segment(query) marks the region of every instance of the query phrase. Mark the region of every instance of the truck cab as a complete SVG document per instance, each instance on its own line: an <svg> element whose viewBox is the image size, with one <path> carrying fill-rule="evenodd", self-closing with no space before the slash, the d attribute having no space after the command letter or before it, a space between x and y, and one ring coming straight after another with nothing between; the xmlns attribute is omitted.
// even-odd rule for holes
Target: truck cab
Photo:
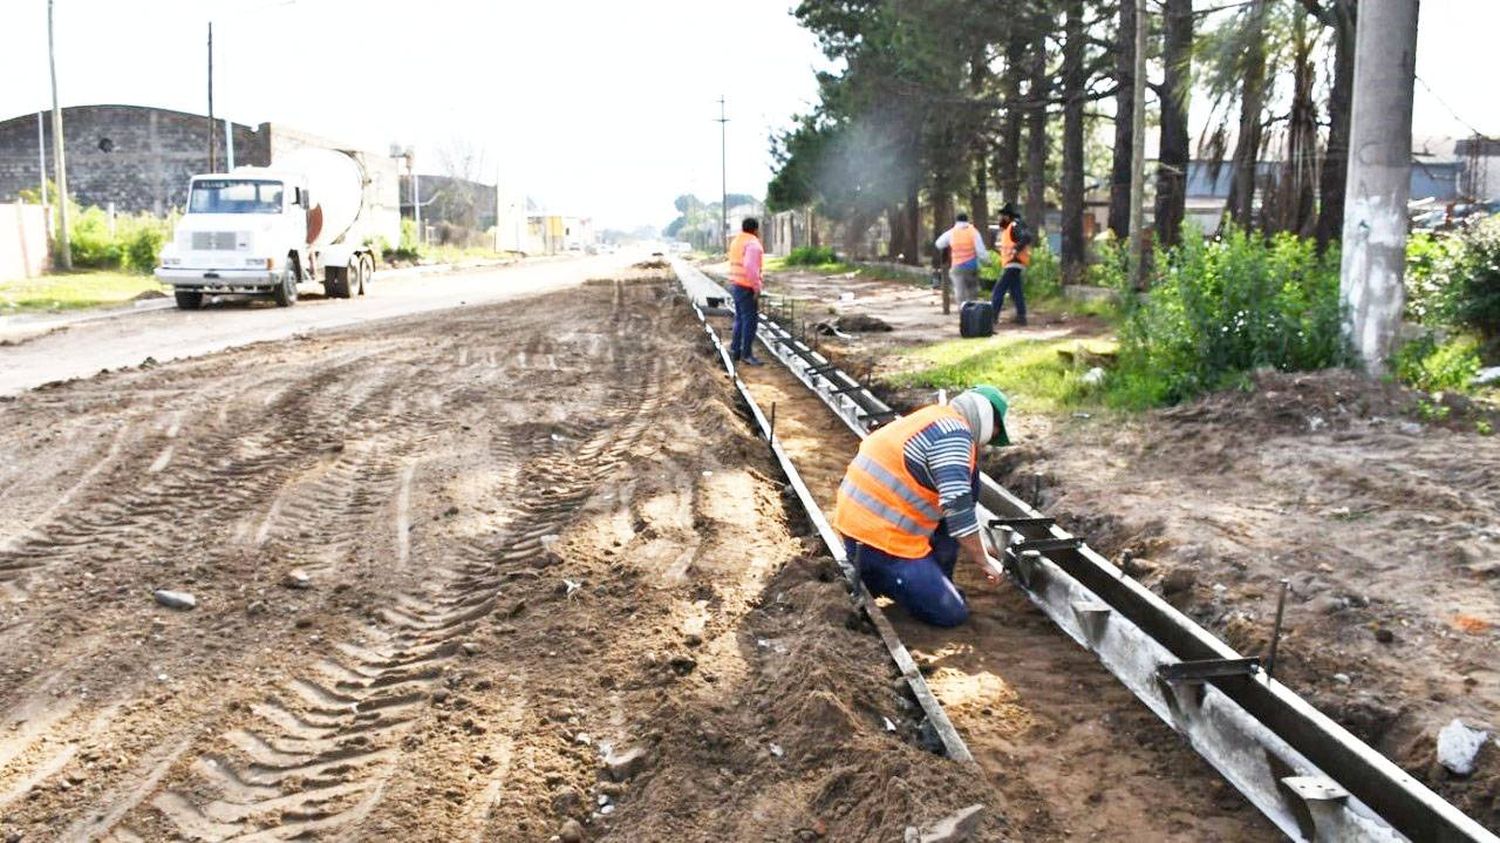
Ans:
<svg viewBox="0 0 1500 843"><path fill-rule="evenodd" d="M174 286L179 307L192 310L200 306L205 294L269 295L285 307L296 300L296 283L313 278L308 253L311 197L301 180L290 174L244 167L232 174L199 175L191 180L186 213L177 224L173 240L164 246L156 276L162 283Z"/></svg>

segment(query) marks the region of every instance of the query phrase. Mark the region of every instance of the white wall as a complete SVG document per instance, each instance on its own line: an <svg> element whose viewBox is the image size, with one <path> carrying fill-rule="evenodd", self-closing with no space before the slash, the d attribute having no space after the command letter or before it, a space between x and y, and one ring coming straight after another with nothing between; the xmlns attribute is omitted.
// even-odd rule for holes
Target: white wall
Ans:
<svg viewBox="0 0 1500 843"><path fill-rule="evenodd" d="M50 265L48 226L48 209L40 205L12 203L0 205L0 281L34 277L43 273Z"/></svg>

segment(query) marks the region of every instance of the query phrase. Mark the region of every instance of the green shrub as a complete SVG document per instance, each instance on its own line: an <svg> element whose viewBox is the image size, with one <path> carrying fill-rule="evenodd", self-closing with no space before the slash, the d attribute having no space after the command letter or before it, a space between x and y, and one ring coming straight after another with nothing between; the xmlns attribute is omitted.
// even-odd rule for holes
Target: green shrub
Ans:
<svg viewBox="0 0 1500 843"><path fill-rule="evenodd" d="M1123 292L1128 288L1130 283L1130 253L1126 243L1110 237L1096 240L1093 245L1094 261L1086 267L1085 284Z"/></svg>
<svg viewBox="0 0 1500 843"><path fill-rule="evenodd" d="M783 261L785 266L817 266L836 263L838 259L833 249L827 246L814 247L810 246L793 248Z"/></svg>
<svg viewBox="0 0 1500 843"><path fill-rule="evenodd" d="M149 273L157 266L162 245L171 237L171 222L144 214L131 217L122 217L117 220L117 241L121 250L121 268L142 273Z"/></svg>
<svg viewBox="0 0 1500 843"><path fill-rule="evenodd" d="M1407 298L1406 314L1409 319L1431 326L1450 326L1477 331L1483 339L1492 342L1500 340L1500 217L1489 217L1448 234L1416 234L1409 240L1407 254L1406 292Z"/></svg>
<svg viewBox="0 0 1500 843"><path fill-rule="evenodd" d="M1442 343L1431 333L1406 343L1398 349L1392 360L1395 373L1400 380L1424 391L1455 390L1465 389L1470 381L1482 366L1478 339L1471 336L1459 336Z"/></svg>
<svg viewBox="0 0 1500 843"><path fill-rule="evenodd" d="M73 265L78 268L119 268L122 257L122 250L118 238L110 234L108 216L102 208L92 206L74 214L70 230L70 236Z"/></svg>
<svg viewBox="0 0 1500 843"><path fill-rule="evenodd" d="M1125 404L1177 402L1202 392L1245 383L1255 369L1304 370L1336 365L1344 359L1340 330L1339 257L1335 250L1319 257L1313 242L1283 233L1269 243L1237 230L1213 240L1186 238L1181 246L1158 258L1159 275L1146 299L1131 309L1120 329L1121 369L1116 380Z"/></svg>

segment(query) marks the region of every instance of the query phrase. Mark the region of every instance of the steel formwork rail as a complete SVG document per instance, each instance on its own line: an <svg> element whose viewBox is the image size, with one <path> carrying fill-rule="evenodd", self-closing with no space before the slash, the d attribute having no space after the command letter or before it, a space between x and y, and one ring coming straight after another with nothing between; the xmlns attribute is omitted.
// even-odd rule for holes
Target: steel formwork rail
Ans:
<svg viewBox="0 0 1500 843"><path fill-rule="evenodd" d="M982 523L1003 522L985 531L1001 560L989 560L1075 641L1094 652L1111 672L1292 839L1456 841L1500 842L1499 838L1264 672L1242 667L1240 654L986 475L981 475L980 513ZM764 319L757 332L767 349L862 439L874 428L866 420L894 415L875 394L778 324ZM686 288L697 296L722 295L724 291L695 268L673 262ZM1170 668L1186 662L1232 664L1236 670L1206 671L1200 678L1177 679ZM1028 540L1045 549L1016 552Z"/></svg>
<svg viewBox="0 0 1500 843"><path fill-rule="evenodd" d="M915 662L881 609L868 595L848 558L841 538L826 519L811 492L805 484L790 457L775 438L772 424L757 404L746 385L737 375L728 352L707 319L707 315L695 299L704 298L704 290L696 290L683 278L684 288L694 297L693 308L733 384L747 405L756 424L790 483L809 519L843 573L850 588L851 599L870 619L917 702L946 756L959 762L972 763L974 758L929 687Z"/></svg>

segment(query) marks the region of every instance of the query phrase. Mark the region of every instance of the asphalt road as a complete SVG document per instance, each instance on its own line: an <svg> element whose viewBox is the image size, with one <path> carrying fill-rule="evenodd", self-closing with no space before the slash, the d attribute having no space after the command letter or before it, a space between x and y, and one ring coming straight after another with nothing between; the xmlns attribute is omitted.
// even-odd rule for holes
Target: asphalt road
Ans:
<svg viewBox="0 0 1500 843"><path fill-rule="evenodd" d="M85 318L7 330L0 339L0 396L12 395L49 382L94 375L100 370L139 365L149 357L159 362L206 354L228 348L417 313L502 300L579 284L639 260L643 255L623 254L570 259L377 281L363 299L335 300L322 298L316 285L303 285L301 300L292 308L279 308L268 301L226 300L197 311L167 309L126 312L107 318Z"/></svg>

